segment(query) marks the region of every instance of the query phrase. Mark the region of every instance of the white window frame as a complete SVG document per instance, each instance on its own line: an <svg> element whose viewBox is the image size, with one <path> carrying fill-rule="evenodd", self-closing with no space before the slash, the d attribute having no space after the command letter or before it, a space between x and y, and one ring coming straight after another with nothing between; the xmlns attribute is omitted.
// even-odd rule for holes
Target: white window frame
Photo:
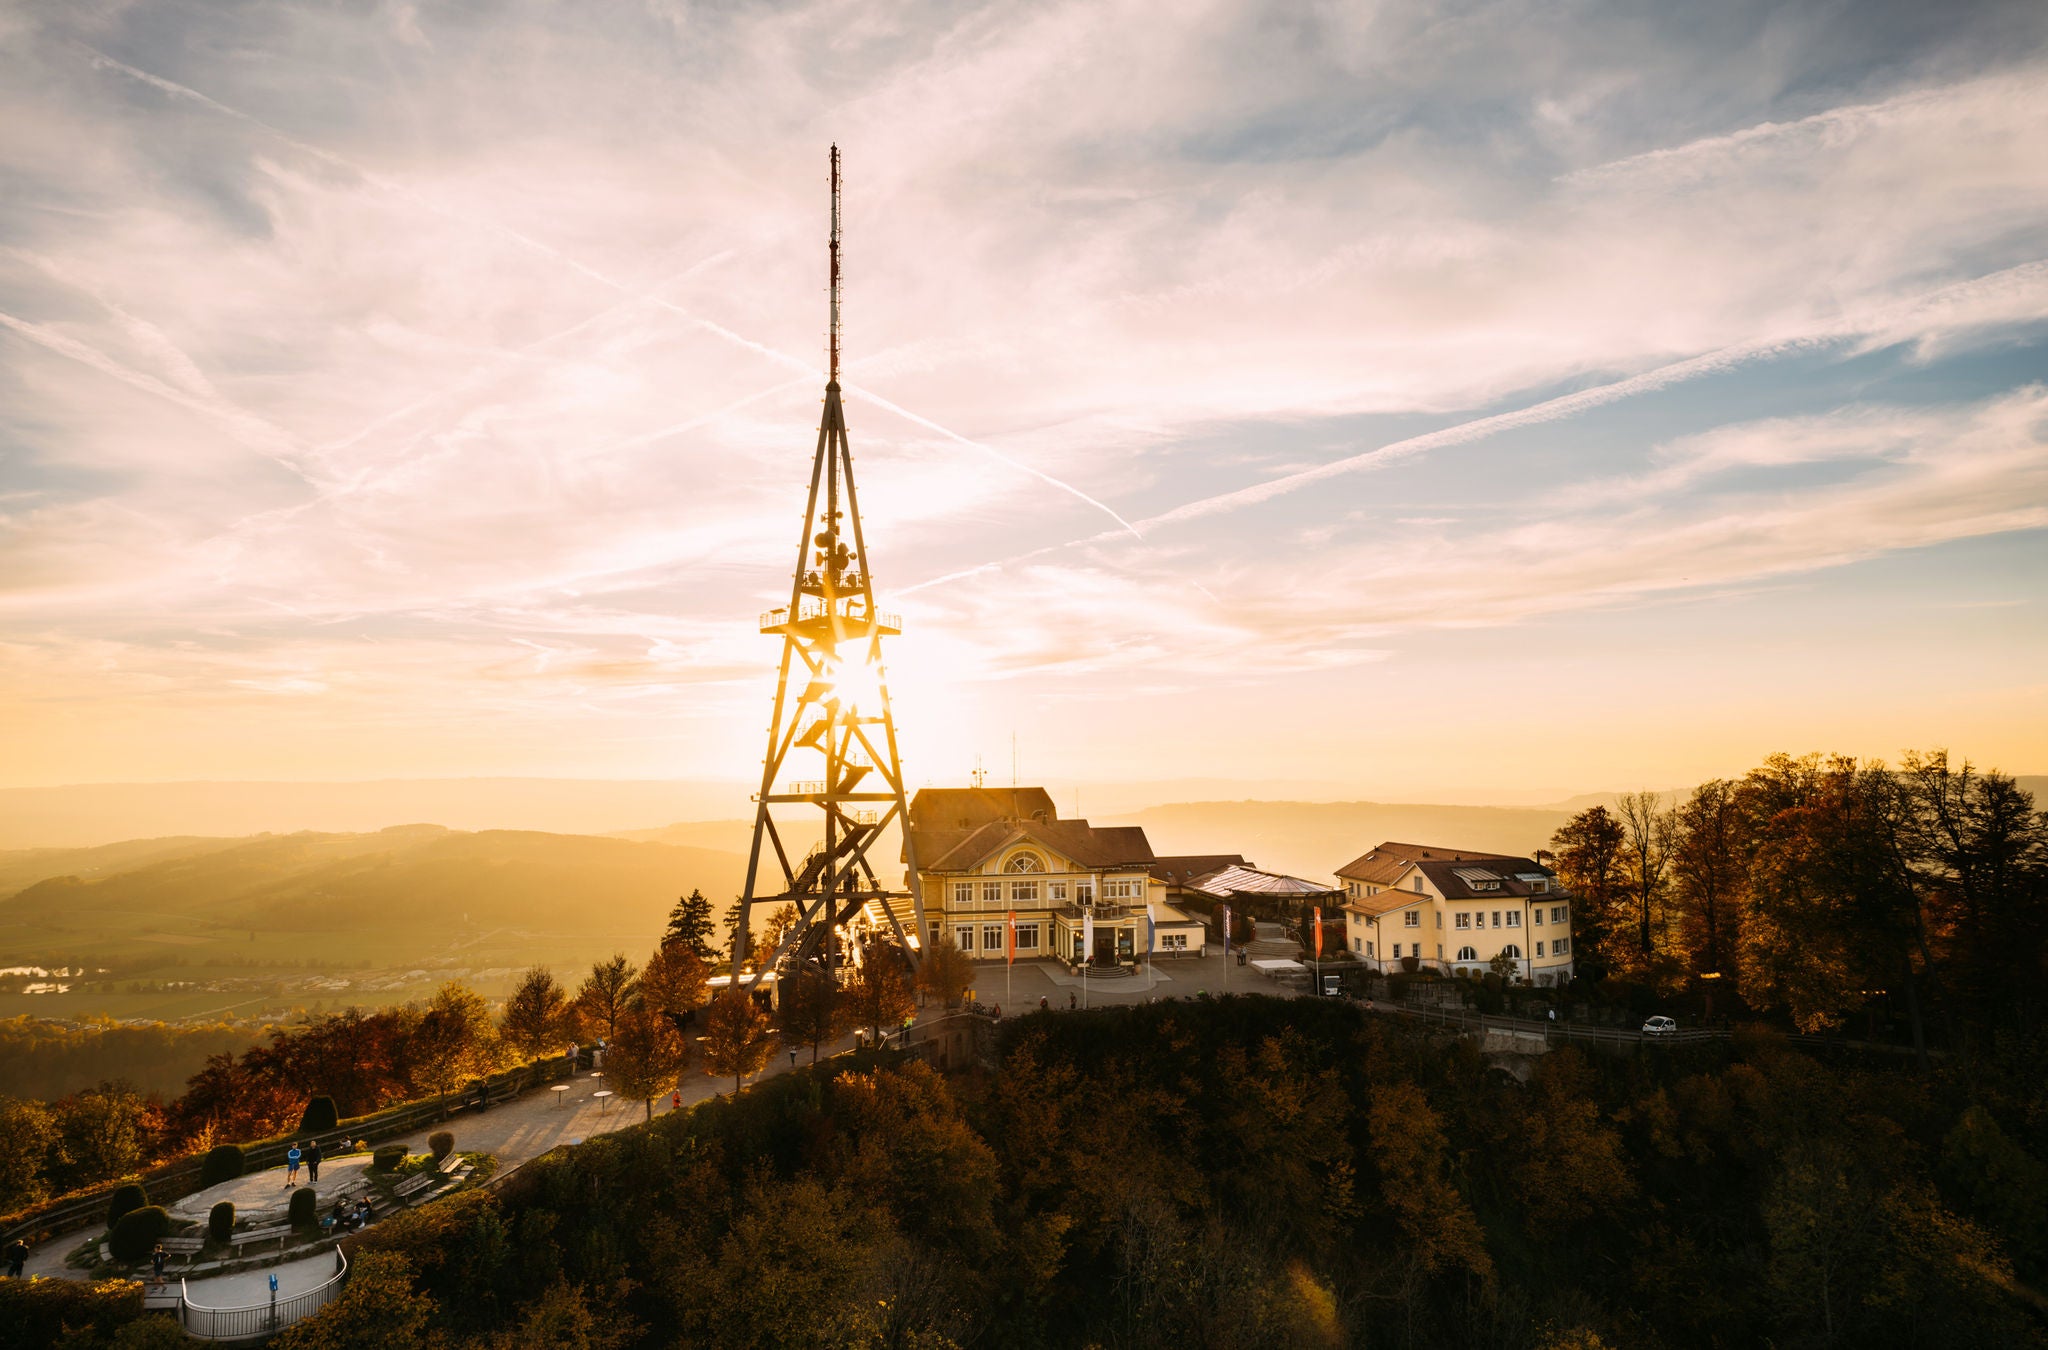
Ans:
<svg viewBox="0 0 2048 1350"><path fill-rule="evenodd" d="M1506 927L1510 929L1518 929L1522 926L1520 922L1521 916L1520 911L1509 910L1506 914Z"/></svg>
<svg viewBox="0 0 2048 1350"><path fill-rule="evenodd" d="M1047 882L1049 903L1062 904L1068 899L1069 883L1063 880Z"/></svg>
<svg viewBox="0 0 2048 1350"><path fill-rule="evenodd" d="M1420 910L1410 909L1404 912L1404 927L1411 928L1419 928L1421 916Z"/></svg>
<svg viewBox="0 0 2048 1350"><path fill-rule="evenodd" d="M1471 926L1470 921L1471 915L1466 912L1459 912L1454 915L1453 927L1457 930L1469 930Z"/></svg>
<svg viewBox="0 0 2048 1350"><path fill-rule="evenodd" d="M1039 882L1035 880L1013 880L1010 884L1010 898L1013 905L1025 905L1036 906L1039 902Z"/></svg>
<svg viewBox="0 0 2048 1350"><path fill-rule="evenodd" d="M1475 948L1469 945L1459 949L1456 959L1458 962L1469 963L1478 961Z"/></svg>
<svg viewBox="0 0 2048 1350"><path fill-rule="evenodd" d="M981 893L981 902L984 907L994 906L999 908L1002 904L1004 883L999 880L991 880L982 882Z"/></svg>
<svg viewBox="0 0 2048 1350"><path fill-rule="evenodd" d="M1027 951L1035 953L1039 950L1040 925L1035 922L1018 924L1016 941L1017 949L1020 955Z"/></svg>
<svg viewBox="0 0 2048 1350"><path fill-rule="evenodd" d="M952 889L953 906L960 908L972 907L974 892L974 882L954 882Z"/></svg>
<svg viewBox="0 0 2048 1350"><path fill-rule="evenodd" d="M981 934L982 942L982 950L986 953L1001 955L1005 952L1004 931L1003 925L983 925Z"/></svg>
<svg viewBox="0 0 2048 1350"><path fill-rule="evenodd" d="M975 950L974 943L974 927L970 924L956 925L954 932L955 945L963 952L971 952Z"/></svg>

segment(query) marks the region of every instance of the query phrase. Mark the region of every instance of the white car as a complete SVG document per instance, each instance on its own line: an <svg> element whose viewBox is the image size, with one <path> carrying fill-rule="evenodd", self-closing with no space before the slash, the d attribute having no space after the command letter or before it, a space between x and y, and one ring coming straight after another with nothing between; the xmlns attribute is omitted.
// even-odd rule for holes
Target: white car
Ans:
<svg viewBox="0 0 2048 1350"><path fill-rule="evenodd" d="M1657 1015L1647 1019L1641 1029L1643 1034L1652 1036L1674 1034L1678 1028L1675 1020L1669 1016Z"/></svg>

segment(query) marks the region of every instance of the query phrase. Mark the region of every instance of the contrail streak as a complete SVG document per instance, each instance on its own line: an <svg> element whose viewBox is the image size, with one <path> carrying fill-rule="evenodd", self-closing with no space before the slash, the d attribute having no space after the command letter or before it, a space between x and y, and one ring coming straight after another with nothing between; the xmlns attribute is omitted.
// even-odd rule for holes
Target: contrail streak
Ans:
<svg viewBox="0 0 2048 1350"><path fill-rule="evenodd" d="M345 169L383 191L399 197L435 215L487 233L552 260L603 287L674 314L696 328L792 370L820 379L824 373L812 363L754 340L659 297L636 290L587 265L560 249L495 222L470 218L443 207L402 184L190 88L139 69L84 44L73 43L95 66L120 72L174 96L184 98L252 126L320 160ZM1069 494L1111 517L1124 531L1141 538L1138 530L1107 505L1068 483L914 413L868 390L861 395L883 408Z"/></svg>

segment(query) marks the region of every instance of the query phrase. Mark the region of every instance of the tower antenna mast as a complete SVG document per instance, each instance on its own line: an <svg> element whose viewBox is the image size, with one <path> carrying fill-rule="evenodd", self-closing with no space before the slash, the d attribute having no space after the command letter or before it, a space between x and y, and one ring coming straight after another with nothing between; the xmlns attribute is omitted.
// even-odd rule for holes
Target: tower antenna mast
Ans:
<svg viewBox="0 0 2048 1350"><path fill-rule="evenodd" d="M834 975L844 956L865 960L860 948L848 950L843 937L887 934L914 965L927 936L881 642L900 631L900 618L876 609L838 377L841 333L841 182L839 150L831 149L830 322L828 379L788 605L761 615L760 632L781 637L783 648L733 956L735 979L754 987L773 971L780 977L807 966ZM752 908L759 903L795 913L773 950L751 960ZM893 827L901 832L910 892L884 885L873 846Z"/></svg>

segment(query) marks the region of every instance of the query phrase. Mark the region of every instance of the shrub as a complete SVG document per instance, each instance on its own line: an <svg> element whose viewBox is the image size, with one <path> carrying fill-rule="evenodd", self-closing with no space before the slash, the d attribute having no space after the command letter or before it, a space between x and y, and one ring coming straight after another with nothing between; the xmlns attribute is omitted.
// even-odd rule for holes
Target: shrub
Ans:
<svg viewBox="0 0 2048 1350"><path fill-rule="evenodd" d="M214 1241L225 1243L230 1238L235 1218L235 1207L232 1201L222 1201L215 1204L209 1212L208 1225L209 1234Z"/></svg>
<svg viewBox="0 0 2048 1350"><path fill-rule="evenodd" d="M116 1225L125 1214L150 1204L144 1185L137 1182L124 1184L116 1188L110 1199L107 1221L110 1228Z"/></svg>
<svg viewBox="0 0 2048 1350"><path fill-rule="evenodd" d="M156 1243L169 1234L172 1226L169 1216L162 1206L146 1205L124 1213L111 1229L108 1240L109 1248L117 1259L128 1262L140 1261L150 1254Z"/></svg>
<svg viewBox="0 0 2048 1350"><path fill-rule="evenodd" d="M144 1317L141 1305L142 1284L122 1279L91 1283L70 1279L0 1279L0 1347L49 1347L62 1343L105 1344L104 1340L89 1337L110 1337L116 1329Z"/></svg>
<svg viewBox="0 0 2048 1350"><path fill-rule="evenodd" d="M388 1172L395 1170L406 1158L406 1148L402 1145L384 1145L377 1148L373 1155L373 1169Z"/></svg>
<svg viewBox="0 0 2048 1350"><path fill-rule="evenodd" d="M309 1186L294 1189L288 1203L288 1219L292 1226L303 1229L313 1227L318 1221L318 1197L313 1188Z"/></svg>
<svg viewBox="0 0 2048 1350"><path fill-rule="evenodd" d="M428 1143L430 1151L436 1163L443 1161L454 1151L455 1141L453 1134L447 1131L438 1131L430 1135Z"/></svg>
<svg viewBox="0 0 2048 1350"><path fill-rule="evenodd" d="M338 1116L334 1100L329 1096L315 1096L310 1101L302 1118L299 1129L303 1133L324 1133L338 1129Z"/></svg>
<svg viewBox="0 0 2048 1350"><path fill-rule="evenodd" d="M224 1144L211 1149L201 1165L200 1188L204 1189L242 1176L246 1169L246 1156L240 1145Z"/></svg>

